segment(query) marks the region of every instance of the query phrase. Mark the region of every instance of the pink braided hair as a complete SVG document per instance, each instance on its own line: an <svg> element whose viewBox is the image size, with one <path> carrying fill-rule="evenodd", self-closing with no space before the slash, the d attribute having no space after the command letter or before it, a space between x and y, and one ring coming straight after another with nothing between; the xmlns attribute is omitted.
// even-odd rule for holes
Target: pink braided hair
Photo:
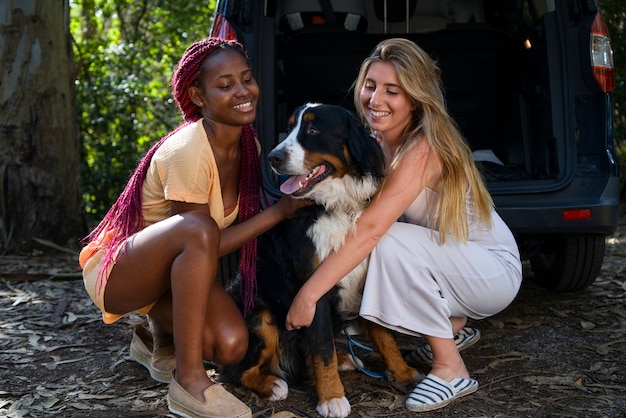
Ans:
<svg viewBox="0 0 626 418"><path fill-rule="evenodd" d="M202 118L201 109L191 101L188 93L189 89L201 74L201 65L210 54L218 49L231 48L238 51L247 58L247 55L242 45L236 41L210 37L194 43L188 47L175 69L171 83L174 98L185 122L163 137L148 150L129 179L123 191L97 227L84 239L86 243L111 235L99 274L100 282L98 293L102 290L102 278L113 260L117 248L129 237L144 227L144 220L142 210L142 187L152 158L156 151L165 140L184 127ZM242 132L241 143L241 155L242 161L239 187L240 195L238 222L242 222L259 212L260 204L261 171L256 140L256 132L252 125L245 125ZM241 293L243 297L245 310L253 306L253 297L255 284L256 238L244 244L241 251L240 273L243 277Z"/></svg>

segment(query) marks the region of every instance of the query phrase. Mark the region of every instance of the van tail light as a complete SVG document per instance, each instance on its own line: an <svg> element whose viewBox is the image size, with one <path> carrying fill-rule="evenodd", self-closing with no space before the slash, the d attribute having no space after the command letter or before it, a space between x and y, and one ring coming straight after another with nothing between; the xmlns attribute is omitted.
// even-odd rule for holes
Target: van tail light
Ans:
<svg viewBox="0 0 626 418"><path fill-rule="evenodd" d="M575 220L587 220L592 218L592 213L591 209L579 209L563 210L562 215L562 219L566 221Z"/></svg>
<svg viewBox="0 0 626 418"><path fill-rule="evenodd" d="M211 28L210 32L210 36L213 37L231 40L237 40L237 35L234 29L223 15L219 13L215 13L213 22Z"/></svg>
<svg viewBox="0 0 626 418"><path fill-rule="evenodd" d="M599 87L606 93L611 93L615 86L615 73L614 68L613 53L610 42L608 31L600 12L598 12L595 17L590 30L590 49L592 70Z"/></svg>

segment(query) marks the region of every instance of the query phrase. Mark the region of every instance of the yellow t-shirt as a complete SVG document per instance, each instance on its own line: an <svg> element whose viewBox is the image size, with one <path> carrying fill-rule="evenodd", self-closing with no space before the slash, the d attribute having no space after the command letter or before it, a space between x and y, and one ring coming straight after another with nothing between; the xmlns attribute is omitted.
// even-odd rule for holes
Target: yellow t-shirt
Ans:
<svg viewBox="0 0 626 418"><path fill-rule="evenodd" d="M170 201L178 201L197 204L209 204L211 215L221 230L235 222L238 211L238 205L230 215L225 218L218 169L210 144L201 120L200 120L181 129L165 141L154 154L142 189L143 211L146 226L164 219L170 216Z"/></svg>
<svg viewBox="0 0 626 418"><path fill-rule="evenodd" d="M232 213L225 217L218 170L210 144L201 119L182 128L164 141L153 156L142 188L142 204L145 226L153 224L171 216L171 201L209 205L211 215L220 229L226 228L236 220L239 208L238 203ZM93 241L83 248L79 256L79 262L83 270L84 283L89 295L96 305L102 310L104 322L109 323L115 322L123 316L106 312L104 308L104 291L113 263L102 277L98 275L105 251L106 242L110 239L110 235L104 239ZM152 304L138 311L145 313L151 308Z"/></svg>

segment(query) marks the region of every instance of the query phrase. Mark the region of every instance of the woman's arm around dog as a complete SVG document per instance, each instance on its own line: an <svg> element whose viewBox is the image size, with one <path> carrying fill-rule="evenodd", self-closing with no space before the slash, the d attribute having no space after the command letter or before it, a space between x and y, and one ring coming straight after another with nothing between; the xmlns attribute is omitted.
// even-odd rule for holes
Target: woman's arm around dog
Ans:
<svg viewBox="0 0 626 418"><path fill-rule="evenodd" d="M370 254L380 239L426 186L436 188L436 176L432 176L432 172L439 172L438 168L433 171L432 156L428 142L423 137L417 145L410 150L387 175L380 190L359 219L355 233L348 236L343 246L336 252L331 253L321 264L297 294L287 315L286 328L290 330L309 326L315 314L315 307L318 300ZM393 140L382 145L386 156L393 152ZM430 174L428 184L424 175L427 167ZM389 150L384 149L391 143Z"/></svg>

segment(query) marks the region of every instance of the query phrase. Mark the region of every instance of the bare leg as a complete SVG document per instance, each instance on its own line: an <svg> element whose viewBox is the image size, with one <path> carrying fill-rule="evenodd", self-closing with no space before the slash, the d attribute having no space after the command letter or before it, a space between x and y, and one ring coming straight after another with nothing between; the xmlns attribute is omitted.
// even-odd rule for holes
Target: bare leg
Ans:
<svg viewBox="0 0 626 418"><path fill-rule="evenodd" d="M173 344L173 326L171 293L168 293L159 299L148 314L148 320L153 338L153 354L159 348Z"/></svg>
<svg viewBox="0 0 626 418"><path fill-rule="evenodd" d="M453 334L455 334L459 332L467 323L467 317L451 317L450 320L452 327Z"/></svg>
<svg viewBox="0 0 626 418"><path fill-rule="evenodd" d="M150 318L160 344L168 333L173 334L177 358L176 379L185 390L200 401L204 401L203 392L212 383L206 374L203 364L204 353L221 354L225 348L216 343L223 341L220 332L225 333L225 346L239 345L247 348L247 333L244 322L235 305L222 288L215 283L219 250L219 229L211 217L203 212L187 212L170 218L148 227L136 234L128 243L118 259L109 279L105 292L105 304L107 311L114 313L127 313L157 301L150 314ZM219 347L205 347L206 339Z"/></svg>
<svg viewBox="0 0 626 418"><path fill-rule="evenodd" d="M248 331L244 320L236 304L219 283L214 281L211 288L207 305L207 311L203 335L203 359L223 365L236 363L242 360L247 349L248 337ZM171 297L159 299L148 315L151 324L155 324L153 333L155 340L155 347L159 346L157 340L162 342L161 347L170 344L173 325Z"/></svg>
<svg viewBox="0 0 626 418"><path fill-rule="evenodd" d="M431 373L447 381L456 378L470 378L469 373L458 351L455 343L452 338L442 338L427 336L426 338L432 350L433 358Z"/></svg>

